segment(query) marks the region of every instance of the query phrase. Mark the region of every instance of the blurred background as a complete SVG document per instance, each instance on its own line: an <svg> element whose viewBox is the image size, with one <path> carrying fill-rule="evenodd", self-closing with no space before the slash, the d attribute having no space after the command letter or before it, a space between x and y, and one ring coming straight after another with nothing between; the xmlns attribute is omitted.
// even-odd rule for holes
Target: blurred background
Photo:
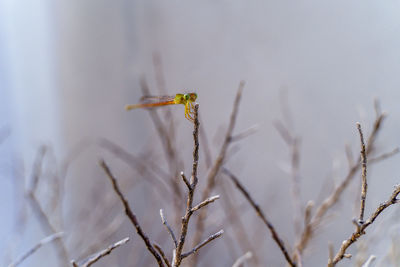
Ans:
<svg viewBox="0 0 400 267"><path fill-rule="evenodd" d="M177 234L179 228L173 219L183 215L183 209L175 215L170 191L161 189L162 177L153 183L151 171L172 175L172 168L165 156L162 143L147 110L124 111L124 105L138 102L142 94L139 81L144 78L154 95L196 91L200 105L201 123L214 161L223 141L239 82L246 81L234 133L238 134L255 125L258 131L231 146L224 166L237 175L258 202L290 248L294 246L297 234L293 226L293 204L291 198L290 151L273 124L281 120L293 134L299 137L301 200L302 207L310 200L320 203L348 172L345 146L349 145L355 158L359 152L359 138L355 123L360 121L366 135L370 133L375 116L374 99L379 99L382 109L388 114L376 143L376 156L399 147L400 97L400 1L300 1L150 1L146 0L28 1L0 0L0 215L0 244L3 265L7 265L50 233L40 217L36 215L28 196L37 172L41 174L36 190L37 199L48 216L53 230L65 232L63 239L69 259L79 260L127 236L132 240L99 262L96 266L154 266L154 261L133 229L98 162L103 157L114 172L147 234L171 253L172 244L159 219L159 209L163 208ZM357 201L360 183L358 174L302 256L304 266L324 266L328 258L328 244L332 243L336 251L353 230L351 219L357 215ZM357 266L371 254L378 256L374 266L398 266L400 250L396 241L400 238L399 207L394 206L383 214L360 241L350 249L354 259L344 261L341 266ZM236 224L221 212L225 209L222 201L209 206L204 237L221 229L226 231L225 235L199 251L199 266L230 266L248 250L235 238ZM218 175L238 211L257 260L248 261L247 266L283 266L285 261L266 228L226 177ZM190 175L193 148L192 125L184 117L183 106L173 106L158 110L160 117L174 130L177 168ZM369 187L366 212L367 216L390 195L394 185L399 182L400 157L396 155L368 168ZM59 251L52 245L46 245L19 266L62 266ZM208 169L203 145L200 151L199 187L203 188ZM125 152L145 163L149 171L143 171ZM217 187L212 194L222 194ZM195 202L200 202L200 188Z"/></svg>

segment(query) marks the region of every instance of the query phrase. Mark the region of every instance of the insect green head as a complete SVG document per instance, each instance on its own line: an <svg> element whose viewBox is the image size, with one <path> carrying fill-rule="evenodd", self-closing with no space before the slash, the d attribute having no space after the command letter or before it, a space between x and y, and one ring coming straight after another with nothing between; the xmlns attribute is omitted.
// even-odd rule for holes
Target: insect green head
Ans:
<svg viewBox="0 0 400 267"><path fill-rule="evenodd" d="M188 94L184 94L184 98L187 102L190 98L190 95Z"/></svg>

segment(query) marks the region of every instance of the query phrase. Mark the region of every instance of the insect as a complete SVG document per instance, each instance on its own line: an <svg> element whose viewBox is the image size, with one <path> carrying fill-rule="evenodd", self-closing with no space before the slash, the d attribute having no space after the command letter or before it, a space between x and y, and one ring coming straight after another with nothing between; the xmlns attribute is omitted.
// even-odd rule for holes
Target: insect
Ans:
<svg viewBox="0 0 400 267"><path fill-rule="evenodd" d="M143 96L141 99L139 104L127 105L124 109L129 110L140 108L149 108L162 106L171 105L181 104L185 106L185 118L193 122L194 120L193 116L194 103L197 98L197 93L189 93L185 94L177 94L174 96Z"/></svg>

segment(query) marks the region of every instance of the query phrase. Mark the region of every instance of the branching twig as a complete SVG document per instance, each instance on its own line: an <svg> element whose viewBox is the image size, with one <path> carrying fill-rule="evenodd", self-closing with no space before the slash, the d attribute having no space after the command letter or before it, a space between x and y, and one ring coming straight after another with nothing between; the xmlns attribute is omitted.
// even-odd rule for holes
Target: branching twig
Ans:
<svg viewBox="0 0 400 267"><path fill-rule="evenodd" d="M207 177L207 183L205 188L202 194L202 199L208 198L215 186L215 179L224 161L225 157L228 147L232 140L232 135L233 131L236 121L240 101L245 82L241 81L239 85L230 119L229 125L226 133L225 138L217 158L214 163ZM198 244L201 240L204 230L204 222L207 215L207 210L203 209L199 214L196 226L196 233L193 240L193 245ZM192 259L192 265L195 266L197 261L196 254Z"/></svg>
<svg viewBox="0 0 400 267"><path fill-rule="evenodd" d="M179 266L182 260L182 252L183 248L186 238L188 227L189 221L192 214L192 207L194 192L198 181L197 177L198 155L198 150L199 146L198 139L198 130L199 126L198 115L198 104L196 104L194 111L194 129L193 133L194 139L193 164L192 176L190 183L182 172L182 178L188 188L188 192L186 212L182 219L181 230L181 235L175 250L174 251L173 259L172 263L174 267Z"/></svg>
<svg viewBox="0 0 400 267"><path fill-rule="evenodd" d="M190 219L193 212L198 210L219 198L218 196L211 198L205 200L193 208L193 203L194 193L198 182L197 173L198 163L199 157L198 153L199 149L199 129L198 110L199 106L197 103L194 108L194 129L193 133L194 143L193 158L192 173L191 177L190 182L188 181L183 173L181 173L182 178L188 188L187 205L185 214L182 219L181 228L181 234L176 249L174 250L172 264L175 267L180 266L182 260L186 257L194 253L203 246L214 239L222 235L223 231L211 236L212 238L207 239L207 242L203 242L195 247L191 252L187 253L182 253L186 238Z"/></svg>
<svg viewBox="0 0 400 267"><path fill-rule="evenodd" d="M314 235L315 230L320 226L322 220L330 208L336 204L344 191L348 186L354 177L357 172L360 168L360 165L357 163L361 160L360 155L351 167L346 177L332 192L317 208L315 213L311 220L304 227L300 240L297 242L296 247L301 255ZM375 139L381 127L383 119L385 118L385 114L377 113L377 117L375 120L372 131L368 139L366 150L367 157L373 149ZM294 255L294 259L296 260L296 255Z"/></svg>
<svg viewBox="0 0 400 267"><path fill-rule="evenodd" d="M225 231L221 230L216 233L212 235L210 235L207 239L203 241L192 249L191 251L187 252L182 254L182 259L187 257L195 253L201 248L213 240L221 236L224 232Z"/></svg>
<svg viewBox="0 0 400 267"><path fill-rule="evenodd" d="M12 263L7 266L9 267L15 267L20 264L27 258L33 254L39 249L46 244L51 242L62 237L64 235L62 232L58 232L60 233L53 234L43 239L33 247L26 252L26 253L21 256L16 260Z"/></svg>
<svg viewBox="0 0 400 267"><path fill-rule="evenodd" d="M164 210L160 209L160 214L162 221L163 224L166 228L172 239L174 243L175 248L177 247L178 243L174 233L172 229L169 225L165 217L164 216L163 211Z"/></svg>
<svg viewBox="0 0 400 267"><path fill-rule="evenodd" d="M142 229L136 217L136 216L131 209L129 204L128 202L122 193L119 187L116 179L111 172L111 171L108 166L104 161L105 160L101 160L100 165L103 169L107 175L113 186L113 188L116 193L120 199L125 209L125 213L132 223L140 237L142 238L147 248L154 257L160 266L164 266L161 256L159 254L152 245L149 239Z"/></svg>
<svg viewBox="0 0 400 267"><path fill-rule="evenodd" d="M360 225L355 231L347 240L343 241L343 242L339 250L335 256L333 260L331 265L328 265L329 267L333 267L347 255L346 252L347 248L351 246L352 244L358 240L358 238L365 234L365 231L368 226L372 224L375 220L384 210L390 206L399 202L397 198L400 192L400 185L396 185L395 189L389 199L385 202L379 205L378 207L368 220L366 220L364 224Z"/></svg>
<svg viewBox="0 0 400 267"><path fill-rule="evenodd" d="M240 182L236 176L226 169L223 169L223 173L227 175L233 182L240 192L244 195L247 200L251 205L253 207L257 214L268 228L271 233L272 237L279 247L289 265L292 266L296 266L295 262L292 260L282 240L279 236L273 225L271 223L266 217L263 212L259 206L253 199L249 193L245 188Z"/></svg>
<svg viewBox="0 0 400 267"><path fill-rule="evenodd" d="M116 248L122 245L127 243L129 240L129 238L127 237L111 245L107 248L98 252L94 255L82 261L82 263L78 264L76 261L72 260L71 262L74 267L88 267L95 263L102 258L108 255Z"/></svg>

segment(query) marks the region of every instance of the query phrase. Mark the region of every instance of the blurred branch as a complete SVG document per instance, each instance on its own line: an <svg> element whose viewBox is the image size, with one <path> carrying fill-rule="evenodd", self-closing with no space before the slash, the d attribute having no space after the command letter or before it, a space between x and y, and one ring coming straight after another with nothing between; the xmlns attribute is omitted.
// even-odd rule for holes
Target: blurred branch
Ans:
<svg viewBox="0 0 400 267"><path fill-rule="evenodd" d="M33 212L37 218L39 222L42 229L46 235L53 235L58 232L52 224L51 225L50 219L39 202L35 194L40 178L42 174L42 167L43 161L46 151L46 146L41 146L38 151L32 169L32 173L29 187L26 191L26 196ZM60 265L63 266L68 260L68 253L63 241L59 239L55 239L54 243L59 257Z"/></svg>
<svg viewBox="0 0 400 267"><path fill-rule="evenodd" d="M174 177L178 175L177 156L176 149L173 141L167 130L165 125L158 114L154 109L149 109L149 113L153 122L154 126L155 126L164 149L164 151L170 170L174 175ZM150 95L150 91L145 79L141 79L140 83L143 95ZM175 190L179 190L174 193L180 193L179 188L180 187L176 186ZM176 184L176 180L173 180L173 183Z"/></svg>
<svg viewBox="0 0 400 267"><path fill-rule="evenodd" d="M227 183L226 184L225 179L220 180L218 189L220 190L223 196L221 199L224 206L222 209L225 215L228 226L231 225L234 229L233 233L235 234L236 238L236 243L240 246L242 251L256 251L255 247L257 247L256 242L253 240L250 241L248 237L248 231L247 226L243 225L242 220L242 212L238 209L236 200L231 198L235 197L234 196L232 187L224 188L231 185ZM253 253L251 259L255 266L259 266L259 260L257 254Z"/></svg>
<svg viewBox="0 0 400 267"><path fill-rule="evenodd" d="M228 147L231 144L233 131L235 125L239 107L240 100L245 83L244 81L241 81L237 92L232 111L228 128L226 133L225 138L217 158L214 163L207 177L207 183L205 188L202 194L202 199L208 198L215 186L215 180L224 161ZM193 244L194 245L198 244L201 240L204 230L205 225L205 221L207 214L207 210L203 209L199 214L196 226L196 233L194 237ZM197 256L195 255L192 259L192 265L195 266L197 262Z"/></svg>
<svg viewBox="0 0 400 267"><path fill-rule="evenodd" d="M243 255L236 260L232 266L233 267L241 267L245 262L245 261L249 260L253 256L251 252L249 251Z"/></svg>
<svg viewBox="0 0 400 267"><path fill-rule="evenodd" d="M376 257L375 255L371 255L368 259L362 266L363 267L369 267L371 263L375 261Z"/></svg>
<svg viewBox="0 0 400 267"><path fill-rule="evenodd" d="M298 236L301 230L301 228L302 203L301 201L300 178L299 172L300 166L300 148L299 150L300 142L300 138L290 133L289 128L285 127L283 123L276 121L274 125L281 137L284 141L288 147L290 151L291 174L292 190L292 203L294 211L293 213L294 227L295 232ZM288 107L287 109L287 114L290 114Z"/></svg>
<svg viewBox="0 0 400 267"><path fill-rule="evenodd" d="M237 188L244 196L248 202L249 202L256 212L256 213L261 219L267 227L271 233L273 239L277 244L284 256L286 260L290 266L296 266L295 262L293 261L289 255L288 251L284 244L284 243L278 234L271 222L268 220L259 206L253 199L250 194L246 189L240 182L236 176L231 173L231 172L224 168L223 173L229 177L233 182Z"/></svg>
<svg viewBox="0 0 400 267"><path fill-rule="evenodd" d="M0 145L9 137L11 133L11 129L7 126L2 126L0 129Z"/></svg>
<svg viewBox="0 0 400 267"><path fill-rule="evenodd" d="M87 259L83 260L82 263L79 264L72 260L71 263L74 267L88 267L95 263L102 258L108 255L116 248L122 245L127 243L129 240L129 238L127 237L111 245L107 248L103 250L99 251L99 252L92 256Z"/></svg>
<svg viewBox="0 0 400 267"><path fill-rule="evenodd" d="M16 260L12 263L7 266L10 267L15 267L22 263L24 260L36 252L40 248L48 243L52 242L57 239L61 238L64 234L65 233L60 232L59 233L53 234L43 239L33 247L26 252L26 253L21 256Z"/></svg>
<svg viewBox="0 0 400 267"><path fill-rule="evenodd" d="M346 252L347 248L357 241L361 236L365 234L366 228L372 224L375 220L385 209L394 204L399 203L400 200L396 198L400 193L400 185L397 185L389 199L385 202L379 205L372 215L371 215L369 219L365 221L365 223L359 225L353 233L348 239L343 242L339 250L335 256L331 264L328 264L329 267L333 267L347 255Z"/></svg>
<svg viewBox="0 0 400 267"><path fill-rule="evenodd" d="M162 259L158 252L155 249L151 243L149 239L142 229L138 221L136 216L131 209L129 204L125 197L122 193L119 187L116 179L111 172L111 171L108 166L105 162L104 160L100 160L100 165L103 169L107 175L113 186L113 188L116 193L120 199L124 207L126 215L130 220L135 228L138 234L143 240L147 248L154 257L159 265L160 266L164 266Z"/></svg>
<svg viewBox="0 0 400 267"><path fill-rule="evenodd" d="M256 124L252 126L237 134L231 137L231 142L236 142L248 137L249 136L255 133L259 130L260 126L259 124Z"/></svg>
<svg viewBox="0 0 400 267"><path fill-rule="evenodd" d="M376 163L389 158L399 153L400 151L400 150L398 147L389 152L381 154L381 155L375 157L368 160L370 164L371 163Z"/></svg>

